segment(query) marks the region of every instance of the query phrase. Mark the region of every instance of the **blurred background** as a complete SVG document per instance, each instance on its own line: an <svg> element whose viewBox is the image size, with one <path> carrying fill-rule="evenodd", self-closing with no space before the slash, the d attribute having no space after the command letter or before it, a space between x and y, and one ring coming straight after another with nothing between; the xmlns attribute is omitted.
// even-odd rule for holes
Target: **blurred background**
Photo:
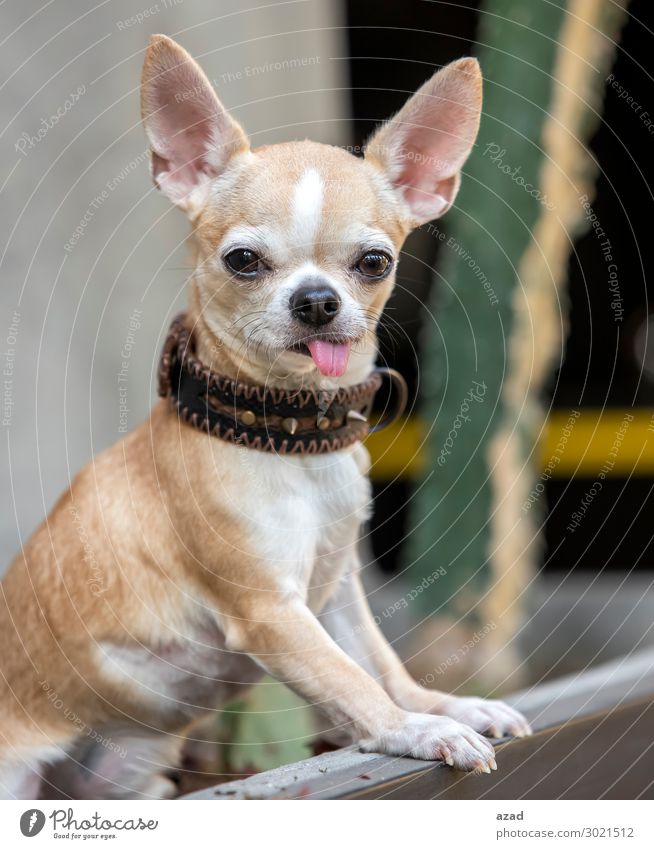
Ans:
<svg viewBox="0 0 654 849"><path fill-rule="evenodd" d="M3 327L2 570L45 515L78 469L146 416L155 396L155 366L169 322L185 303L187 221L152 188L137 91L144 48L151 32L166 32L195 56L255 145L306 137L347 147L358 155L371 131L439 67L462 55L477 55L486 80L482 128L453 212L410 236L403 253L397 287L380 328L380 360L403 371L413 396L406 420L367 442L374 459L375 516L363 542L366 586L379 622L418 679L429 686L496 695L654 643L652 512L654 473L654 367L648 285L654 129L654 88L649 70L654 10L648 1L556 0L462 2L357 0L293 0L245 5L234 0L106 0L92 7L78 0L2 4L0 111L0 262ZM269 744L233 763L266 765L298 755ZM284 738L249 718L237 732L247 741Z"/></svg>

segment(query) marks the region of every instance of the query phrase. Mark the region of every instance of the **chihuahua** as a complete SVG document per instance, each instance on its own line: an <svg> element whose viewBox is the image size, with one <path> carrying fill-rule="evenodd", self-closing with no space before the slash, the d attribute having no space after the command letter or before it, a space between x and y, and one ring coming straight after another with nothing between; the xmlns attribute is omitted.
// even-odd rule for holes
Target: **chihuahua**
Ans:
<svg viewBox="0 0 654 849"><path fill-rule="evenodd" d="M332 727L366 751L445 762L456 769L488 772L496 767L490 738L531 733L525 718L505 703L426 690L412 679L374 622L360 581L358 537L370 510L369 457L360 439L326 453L260 451L191 426L168 401L159 400L147 421L84 468L5 574L0 605L1 676L0 787L7 798L48 798L47 771L66 777L66 793L73 798L170 798L177 792L172 777L187 729L269 673L318 708ZM204 73L188 53L168 37L156 35L147 49L142 78L142 109L155 186L190 217L192 261L187 317L199 362L223 379L292 392L312 388L333 393L367 381L377 355L375 328L393 288L398 254L409 231L444 214L452 205L480 123L482 81L477 61L466 57L437 71L369 141L364 157L308 140L251 149L245 131L224 109Z"/></svg>

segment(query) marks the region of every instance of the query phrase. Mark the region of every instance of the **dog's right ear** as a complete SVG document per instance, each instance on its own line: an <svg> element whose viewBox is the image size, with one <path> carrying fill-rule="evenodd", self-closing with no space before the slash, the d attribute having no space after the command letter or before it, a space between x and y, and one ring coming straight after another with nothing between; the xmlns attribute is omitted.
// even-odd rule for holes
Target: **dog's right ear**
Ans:
<svg viewBox="0 0 654 849"><path fill-rule="evenodd" d="M163 35L153 35L146 53L141 82L141 103L143 123L151 146L153 180L171 201L189 212L199 208L205 201L208 183L222 172L233 154L249 150L248 139L240 125L230 117L218 99L211 84L202 70L192 57L174 41Z"/></svg>
<svg viewBox="0 0 654 849"><path fill-rule="evenodd" d="M472 58L464 58L451 63L433 75L407 102L398 114L375 133L367 146L366 159L382 169L401 197L409 226L413 228L441 216L452 206L460 185L460 171L472 149L478 132L482 105L482 77L478 62Z"/></svg>

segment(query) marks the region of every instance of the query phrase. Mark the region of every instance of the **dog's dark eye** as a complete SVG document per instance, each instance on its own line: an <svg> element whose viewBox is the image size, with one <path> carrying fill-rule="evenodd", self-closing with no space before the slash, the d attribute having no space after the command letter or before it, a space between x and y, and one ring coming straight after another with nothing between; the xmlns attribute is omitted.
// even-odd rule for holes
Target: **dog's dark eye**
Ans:
<svg viewBox="0 0 654 849"><path fill-rule="evenodd" d="M248 249L235 249L228 253L224 258L225 263L230 270L239 275L251 277L255 275L263 269L263 263L259 256L254 252Z"/></svg>
<svg viewBox="0 0 654 849"><path fill-rule="evenodd" d="M390 267L391 263L390 257L384 253L377 251L370 251L363 255L356 264L356 268L362 275L372 278L378 278L384 276Z"/></svg>

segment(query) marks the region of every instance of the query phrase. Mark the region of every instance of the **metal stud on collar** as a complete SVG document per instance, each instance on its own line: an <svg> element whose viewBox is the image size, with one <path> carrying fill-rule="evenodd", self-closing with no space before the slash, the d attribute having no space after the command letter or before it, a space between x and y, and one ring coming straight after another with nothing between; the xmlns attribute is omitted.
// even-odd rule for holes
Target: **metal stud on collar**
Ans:
<svg viewBox="0 0 654 849"><path fill-rule="evenodd" d="M283 419L281 423L283 430L291 435L294 435L298 429L299 423L297 419L292 417L288 417Z"/></svg>
<svg viewBox="0 0 654 849"><path fill-rule="evenodd" d="M366 422L368 421L367 417L363 415L363 414L356 410L349 410L346 417L349 421L353 421Z"/></svg>

